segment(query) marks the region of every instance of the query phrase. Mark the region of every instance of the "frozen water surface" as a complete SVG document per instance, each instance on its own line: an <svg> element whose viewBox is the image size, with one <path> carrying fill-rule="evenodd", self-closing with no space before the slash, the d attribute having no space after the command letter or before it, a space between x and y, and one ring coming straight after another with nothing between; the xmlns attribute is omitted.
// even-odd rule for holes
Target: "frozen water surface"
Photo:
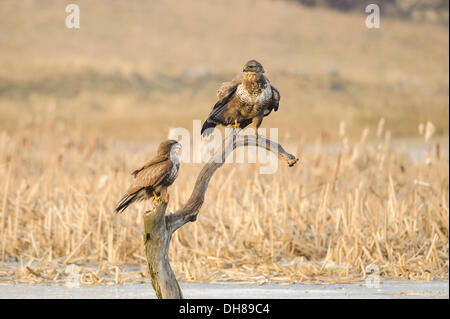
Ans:
<svg viewBox="0 0 450 319"><path fill-rule="evenodd" d="M308 285L302 284L276 285L211 284L203 283L180 283L185 298L190 299L196 298L201 299L256 299L260 298L275 299L333 298L444 298L449 299L449 283L444 281L435 281L419 283L411 281L384 281L377 287L368 287L364 283ZM40 284L36 285L6 285L0 286L0 298L77 298L118 298L122 299L133 298L147 298L152 299L156 298L151 284L104 285L74 287L62 285L49 285Z"/></svg>

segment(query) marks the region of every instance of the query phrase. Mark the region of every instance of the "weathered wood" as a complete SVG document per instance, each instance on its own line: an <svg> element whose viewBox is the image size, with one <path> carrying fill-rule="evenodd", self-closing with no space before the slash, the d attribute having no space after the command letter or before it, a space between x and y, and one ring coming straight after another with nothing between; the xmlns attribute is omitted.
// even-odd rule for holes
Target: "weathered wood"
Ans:
<svg viewBox="0 0 450 319"><path fill-rule="evenodd" d="M173 232L188 222L192 222L196 220L198 213L204 202L205 195L210 181L215 171L223 165L227 157L231 153L237 148L245 146L254 146L264 148L276 154L291 167L299 160L296 157L286 152L281 145L262 137L256 138L252 136L231 135L222 142L222 149L218 151L204 167L199 174L190 198L183 207L174 213L165 215L168 202L168 196L162 196L164 197L154 208L151 212L147 212L144 217L144 232L145 248L149 271L152 279L152 284L159 299L165 298L175 299L182 298L182 293L168 260L168 253L170 242Z"/></svg>
<svg viewBox="0 0 450 319"><path fill-rule="evenodd" d="M234 135L235 138L222 143L222 150L212 158L209 162L205 164L196 181L194 188L190 197L186 204L179 210L172 214L168 215L169 228L173 232L188 222L195 221L198 213L203 204L205 195L209 182L215 171L223 165L228 155L236 149L243 146L254 146L261 147L278 155L279 158L287 162L290 167L294 165L298 160L296 157L286 152L282 146L276 143L262 137L257 139L253 136L244 136Z"/></svg>
<svg viewBox="0 0 450 319"><path fill-rule="evenodd" d="M153 287L159 299L182 299L182 293L171 267L168 258L168 252L172 234L167 227L165 212L168 204L168 197L162 198L152 211L146 212L144 216L144 238L146 257Z"/></svg>

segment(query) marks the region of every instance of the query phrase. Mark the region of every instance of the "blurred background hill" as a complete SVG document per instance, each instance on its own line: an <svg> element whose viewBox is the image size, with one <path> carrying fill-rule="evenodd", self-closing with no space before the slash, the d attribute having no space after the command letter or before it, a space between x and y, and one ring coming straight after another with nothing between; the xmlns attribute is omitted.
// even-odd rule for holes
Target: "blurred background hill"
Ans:
<svg viewBox="0 0 450 319"><path fill-rule="evenodd" d="M380 6L380 12L386 16L410 20L433 22L448 24L449 19L449 15L448 11L449 7L449 2L445 0L432 0L428 1L418 0L380 0L376 1L340 0L291 0L310 7L322 6L345 12L350 11L355 11L364 12L366 6L370 3L375 3Z"/></svg>
<svg viewBox="0 0 450 319"><path fill-rule="evenodd" d="M283 127L279 136L296 139L303 137L307 139L320 133L337 132L340 120L349 123L349 134L360 133L364 126L375 126L382 117L394 136L416 135L418 124L429 120L435 124L437 135L448 135L448 52L448 1L378 1L381 7L381 29L365 28L365 1L336 0L260 1L208 1L204 0L167 1L75 1L81 9L81 29L65 28L65 1L18 1L5 0L0 2L0 99L0 127L12 131L20 121L29 122L47 114L68 125L76 125L99 136L130 140L158 140L166 136L171 127L192 127L192 120L205 118L216 99L215 93L220 84L239 72L246 61L255 58L264 64L267 74L282 96L280 111L264 121L263 127Z"/></svg>

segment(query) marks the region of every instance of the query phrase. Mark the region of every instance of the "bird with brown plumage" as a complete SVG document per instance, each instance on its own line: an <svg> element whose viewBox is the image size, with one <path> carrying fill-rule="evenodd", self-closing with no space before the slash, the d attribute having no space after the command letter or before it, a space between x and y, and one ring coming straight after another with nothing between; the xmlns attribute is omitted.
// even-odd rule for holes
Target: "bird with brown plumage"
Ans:
<svg viewBox="0 0 450 319"><path fill-rule="evenodd" d="M242 129L252 123L254 127L256 136L258 136L258 130L264 117L269 115L273 110L277 111L279 106L280 94L276 88L271 85L267 77L264 76L264 68L257 60L250 60L244 65L242 73L235 77L232 81L223 83L217 93L219 100L214 106L207 119L203 124L201 133L204 137L209 136L217 125L230 126Z"/></svg>
<svg viewBox="0 0 450 319"><path fill-rule="evenodd" d="M167 188L172 185L178 175L180 163L178 153L181 148L181 144L174 140L168 140L161 143L158 148L156 156L139 169L133 171L134 181L126 193L119 202L114 212L120 213L124 211L130 204L144 200L152 199L157 202L159 201L162 194L166 193Z"/></svg>

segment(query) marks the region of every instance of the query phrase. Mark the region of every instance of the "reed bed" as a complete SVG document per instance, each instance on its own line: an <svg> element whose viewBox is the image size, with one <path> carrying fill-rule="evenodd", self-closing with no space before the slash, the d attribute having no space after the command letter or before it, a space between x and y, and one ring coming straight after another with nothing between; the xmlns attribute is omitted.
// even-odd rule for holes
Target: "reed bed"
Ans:
<svg viewBox="0 0 450 319"><path fill-rule="evenodd" d="M226 164L214 176L207 191L205 203L196 222L188 224L176 232L172 240L169 256L177 277L180 281L271 283L347 282L364 280L375 267L381 279L448 280L449 222L449 185L448 150L432 139L433 125L429 123L420 127L420 139L416 146L425 155L411 157L403 143L392 141L382 119L377 127L364 129L359 140L350 140L346 135L344 122L334 136L338 143L329 144L326 136L319 136L312 144L301 141L280 141L289 152L300 155L301 161L295 168L287 168L281 162L278 172L272 175L259 175L258 164ZM99 138L79 128L64 123L55 118L34 119L20 123L15 131L0 131L0 275L0 283L23 282L64 282L76 271L82 284L113 283L147 281L143 243L143 212L149 207L147 202L133 207L120 216L113 213L114 205L128 186L132 170L153 155L158 142L140 145ZM171 199L168 212L178 208L188 198L201 165L182 163L180 177L170 189Z"/></svg>

